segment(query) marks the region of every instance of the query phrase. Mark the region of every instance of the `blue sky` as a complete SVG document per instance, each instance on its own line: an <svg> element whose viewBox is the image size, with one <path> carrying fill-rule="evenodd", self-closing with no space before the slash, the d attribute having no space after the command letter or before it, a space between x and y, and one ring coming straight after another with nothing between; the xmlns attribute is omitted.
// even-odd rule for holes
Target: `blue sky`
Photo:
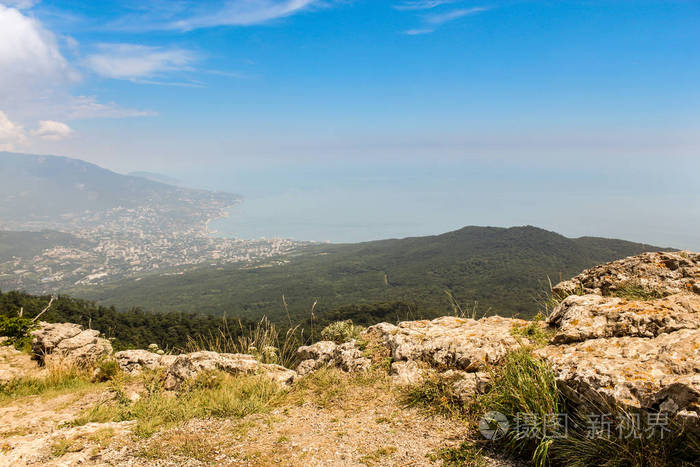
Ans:
<svg viewBox="0 0 700 467"><path fill-rule="evenodd" d="M574 234L584 233L646 238L638 217L643 212L675 224L650 240L700 247L700 101L700 1L680 1L237 0L212 2L149 0L115 2L0 0L0 91L0 149L69 155L121 171L142 169L166 172L216 187L249 193L297 189L309 173L351 194L365 189L349 172L410 194L412 186L428 186L454 174L460 180L444 184L453 199L477 194L459 186L478 186L485 199L498 198L506 179L523 193L551 200L557 208L543 218L543 208L532 205L525 213L498 204L488 212L502 212L502 217L460 213L454 224L532 222ZM576 230L577 216L561 212L581 200L585 203L606 213ZM442 167L439 177L429 183L422 175ZM628 207L614 210L624 195ZM437 230L450 226L434 219ZM216 177L224 172L231 183Z"/></svg>

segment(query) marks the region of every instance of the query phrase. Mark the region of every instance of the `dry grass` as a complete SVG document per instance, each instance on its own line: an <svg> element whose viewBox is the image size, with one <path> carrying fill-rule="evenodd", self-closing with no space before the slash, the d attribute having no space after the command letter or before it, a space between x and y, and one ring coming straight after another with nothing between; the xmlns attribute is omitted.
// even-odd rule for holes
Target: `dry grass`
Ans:
<svg viewBox="0 0 700 467"><path fill-rule="evenodd" d="M39 395L43 395L50 397L63 392L70 391L75 391L88 388L92 386L91 380L92 372L88 369L63 362L61 363L49 363L46 368L46 375L41 377L18 377L4 383L0 383L0 402L11 400L21 397Z"/></svg>
<svg viewBox="0 0 700 467"><path fill-rule="evenodd" d="M73 422L74 425L82 425L91 422L122 421L131 420L137 421L134 432L137 436L148 437L162 428L170 427L191 419L212 417L219 418L241 418L253 413L265 412L278 403L286 391L270 379L258 376L234 376L220 372L203 372L186 384L177 393L167 392L162 389L161 375L154 373L145 373L142 378L146 393L134 402L124 398L122 388L115 388L116 398L109 402L101 404L89 410Z"/></svg>
<svg viewBox="0 0 700 467"><path fill-rule="evenodd" d="M282 334L265 316L252 327L246 327L240 321L230 324L225 318L222 326L218 331L197 339L190 338L184 350L186 352L194 352L204 350L214 351L220 353L241 353L253 355L263 363L279 364L287 368L294 368L298 363L297 348L308 343L309 339L304 333L300 326L292 327Z"/></svg>

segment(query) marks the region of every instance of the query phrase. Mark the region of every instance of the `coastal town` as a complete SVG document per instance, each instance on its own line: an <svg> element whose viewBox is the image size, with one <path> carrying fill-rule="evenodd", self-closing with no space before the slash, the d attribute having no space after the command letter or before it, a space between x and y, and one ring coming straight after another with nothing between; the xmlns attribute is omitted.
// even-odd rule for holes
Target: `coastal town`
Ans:
<svg viewBox="0 0 700 467"><path fill-rule="evenodd" d="M161 202L153 199L141 206L115 208L85 214L80 217L59 222L25 225L13 225L13 230L58 230L74 236L74 240L47 244L33 255L8 254L0 258L0 290L19 289L34 293L50 293L72 287L89 285L153 272L161 274L179 274L185 269L201 265L214 265L238 263L245 267L268 264L280 264L287 261L285 257L309 244L286 239L243 239L219 237L208 229L209 221L226 215L227 209L241 200L212 192L211 196L203 196L184 200Z"/></svg>

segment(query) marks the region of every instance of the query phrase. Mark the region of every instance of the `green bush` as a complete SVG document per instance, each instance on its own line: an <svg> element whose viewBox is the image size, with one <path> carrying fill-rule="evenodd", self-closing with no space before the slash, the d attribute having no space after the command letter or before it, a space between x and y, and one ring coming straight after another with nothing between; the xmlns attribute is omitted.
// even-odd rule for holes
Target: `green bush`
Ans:
<svg viewBox="0 0 700 467"><path fill-rule="evenodd" d="M26 349L30 346L30 331L36 327L36 325L31 319L22 317L10 317L0 315L0 336L9 337L5 344L10 345L14 345L16 348L21 350Z"/></svg>
<svg viewBox="0 0 700 467"><path fill-rule="evenodd" d="M322 330L321 333L322 340L331 341L335 342L336 344L340 344L351 341L353 339L359 334L358 330L354 325L352 320L345 320L331 323Z"/></svg>

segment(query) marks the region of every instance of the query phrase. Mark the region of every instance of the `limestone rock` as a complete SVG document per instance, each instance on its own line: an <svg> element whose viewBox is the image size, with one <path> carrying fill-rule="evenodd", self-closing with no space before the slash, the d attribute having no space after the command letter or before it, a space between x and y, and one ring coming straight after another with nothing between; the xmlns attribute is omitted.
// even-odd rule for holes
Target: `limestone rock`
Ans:
<svg viewBox="0 0 700 467"><path fill-rule="evenodd" d="M559 283L554 288L554 292L563 297L576 293L609 295L621 287L630 284L637 284L648 290L656 291L665 294L675 294L685 292L700 294L700 253L683 251L679 252L660 252L646 253L597 266L587 270L570 280Z"/></svg>
<svg viewBox="0 0 700 467"><path fill-rule="evenodd" d="M654 338L634 337L618 337L594 339L567 345L550 345L535 351L553 367L558 380L572 393L579 397L600 398L630 407L652 410L660 410L676 413L689 420L697 420L700 413L700 329L685 329L661 334Z"/></svg>
<svg viewBox="0 0 700 467"><path fill-rule="evenodd" d="M456 370L449 370L441 374L441 377L452 381L454 392L462 401L467 402L472 400L475 394L485 394L489 388L491 381L491 377L489 373L485 372L467 372Z"/></svg>
<svg viewBox="0 0 700 467"><path fill-rule="evenodd" d="M281 384L290 384L296 378L296 372L277 365L259 363L253 356L245 354L230 354L202 351L177 356L167 370L164 386L167 390L176 389L185 381L194 377L202 371L218 370L232 374L260 374L270 378Z"/></svg>
<svg viewBox="0 0 700 467"><path fill-rule="evenodd" d="M153 352L139 349L140 350L128 350L115 353L114 356L121 370L130 374L136 374L140 372L144 369L156 369L166 366L166 362L162 362L165 357ZM173 361L175 356L171 356Z"/></svg>
<svg viewBox="0 0 700 467"><path fill-rule="evenodd" d="M370 360L362 356L362 352L358 348L355 340L338 345L330 341L321 341L308 346L301 347L297 350L297 354L302 361L297 368L297 372L301 375L307 374L324 367L334 366L348 372L364 371L370 368Z"/></svg>
<svg viewBox="0 0 700 467"><path fill-rule="evenodd" d="M513 327L527 325L527 321L494 316L477 320L453 317L443 317L430 321L425 320L402 322L397 326L383 323L370 327L367 332L377 334L390 350L393 361L423 361L434 367L444 369L455 369L472 372L480 369L489 364L496 364L511 350L531 343L527 338L512 336Z"/></svg>
<svg viewBox="0 0 700 467"><path fill-rule="evenodd" d="M415 361L411 360L412 361L398 361L392 363L390 373L392 376L393 383L399 385L414 385L419 383L425 376L425 369Z"/></svg>
<svg viewBox="0 0 700 467"><path fill-rule="evenodd" d="M546 322L558 329L553 339L555 343L569 343L598 338L631 336L642 337L655 337L661 334L684 329L700 329L700 295L692 294L678 294L660 299L645 301L636 301L590 294L581 296L573 295L566 298L553 312Z"/></svg>
<svg viewBox="0 0 700 467"><path fill-rule="evenodd" d="M32 351L34 358L43 364L53 361L62 360L73 364L84 365L89 365L112 353L112 347L109 341L99 336L99 331L93 330L86 330L80 325L69 323L49 323L41 322L38 329L31 331L32 339Z"/></svg>

